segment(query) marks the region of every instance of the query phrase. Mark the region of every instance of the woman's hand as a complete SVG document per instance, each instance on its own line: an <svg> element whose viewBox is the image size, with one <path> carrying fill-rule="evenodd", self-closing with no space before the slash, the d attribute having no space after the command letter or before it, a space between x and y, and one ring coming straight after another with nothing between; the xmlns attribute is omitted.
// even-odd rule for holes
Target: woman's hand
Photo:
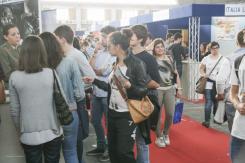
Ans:
<svg viewBox="0 0 245 163"><path fill-rule="evenodd" d="M182 89L177 89L177 97L181 97L182 95Z"/></svg>
<svg viewBox="0 0 245 163"><path fill-rule="evenodd" d="M85 84L89 84L93 83L94 79L94 78L87 76L83 77L82 80L83 80Z"/></svg>
<svg viewBox="0 0 245 163"><path fill-rule="evenodd" d="M129 89L131 86L131 84L129 80L123 80L122 84L124 88Z"/></svg>

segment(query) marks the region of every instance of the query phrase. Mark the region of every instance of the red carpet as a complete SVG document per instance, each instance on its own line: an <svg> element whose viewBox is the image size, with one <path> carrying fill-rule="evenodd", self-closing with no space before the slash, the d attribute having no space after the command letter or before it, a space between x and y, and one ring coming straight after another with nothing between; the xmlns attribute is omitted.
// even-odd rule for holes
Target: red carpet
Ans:
<svg viewBox="0 0 245 163"><path fill-rule="evenodd" d="M159 148L154 144L155 139L155 135L152 131L151 137L152 135L152 143L150 146L150 157L151 163L230 163L229 154L228 155L229 149L229 136L225 134L212 129L205 128L199 123L187 117L184 117L181 123L173 125L171 129L170 134L171 145L165 148Z"/></svg>

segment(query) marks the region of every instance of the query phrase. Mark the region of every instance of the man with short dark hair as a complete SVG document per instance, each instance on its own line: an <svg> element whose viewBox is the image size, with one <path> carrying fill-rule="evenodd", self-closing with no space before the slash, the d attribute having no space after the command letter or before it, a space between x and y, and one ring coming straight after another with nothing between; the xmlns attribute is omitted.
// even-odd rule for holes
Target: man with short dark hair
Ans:
<svg viewBox="0 0 245 163"><path fill-rule="evenodd" d="M174 36L174 41L173 45L171 45L168 49L169 53L171 54L173 58L176 63L176 67L179 74L180 79L182 75L182 59L185 59L186 58L186 54L184 53L186 53L184 48L181 44L182 40L182 35L179 33L175 33Z"/></svg>
<svg viewBox="0 0 245 163"><path fill-rule="evenodd" d="M107 122L108 103L107 99L108 95L109 94L96 86L94 86L92 101L92 106L91 117L92 115L91 121L95 129L96 134L97 138L97 148L87 152L87 155L103 155L100 157L100 161L107 161L109 160L109 156L105 137L105 133L102 124L102 120L103 114L105 117ZM91 58L90 63L94 70L97 76L97 79L108 83L108 78L111 72L113 67L113 63L117 62L116 61L116 57L110 55L107 48L107 39L108 35L116 30L114 27L110 26L105 26L105 27L101 29L100 38L95 48L95 51Z"/></svg>
<svg viewBox="0 0 245 163"><path fill-rule="evenodd" d="M168 49L174 42L174 35L171 33L167 33L165 43L164 41L164 46L167 51Z"/></svg>
<svg viewBox="0 0 245 163"><path fill-rule="evenodd" d="M74 48L73 45L74 33L72 29L68 26L67 25L63 25L58 27L57 27L54 32L57 38L58 42L59 42L66 57L69 57L77 62L81 73L81 84L83 84L82 78L83 76L87 76L95 78L96 76L92 68L86 58L84 54L80 51ZM86 103L85 98L82 100L77 102L77 110L80 122L78 133L77 144L77 152L79 163L83 162L82 158L83 154L83 140L84 136L82 132L83 131L82 127L86 124L81 123L84 122L82 118L83 116L84 110L86 107Z"/></svg>
<svg viewBox="0 0 245 163"><path fill-rule="evenodd" d="M237 35L237 43L238 49L236 50L230 55L225 58L227 58L221 65L220 70L217 76L216 82L217 92L218 96L217 97L218 100L224 100L225 104L225 108L228 124L229 131L231 132L233 123L233 121L235 114L235 109L229 98L230 86L229 82L230 80L230 76L232 68L232 66L234 63L235 59L245 54L245 39L244 41L245 35L242 29Z"/></svg>
<svg viewBox="0 0 245 163"><path fill-rule="evenodd" d="M157 124L158 114L160 107L158 103L158 100L156 88L158 88L161 80L158 69L158 65L155 59L152 55L145 51L144 45L147 38L147 29L145 26L141 25L136 25L132 27L131 28L133 34L130 41L130 46L132 49L132 54L133 54L144 62L146 66L146 70L148 75L147 83L147 87L149 88L148 98L149 97L151 101L154 105L155 109L154 109L157 113L154 124L156 125ZM137 152L137 163L149 163L149 149L148 144L152 143L151 142L150 137L150 131L149 120L147 120L138 125L138 127L136 136Z"/></svg>

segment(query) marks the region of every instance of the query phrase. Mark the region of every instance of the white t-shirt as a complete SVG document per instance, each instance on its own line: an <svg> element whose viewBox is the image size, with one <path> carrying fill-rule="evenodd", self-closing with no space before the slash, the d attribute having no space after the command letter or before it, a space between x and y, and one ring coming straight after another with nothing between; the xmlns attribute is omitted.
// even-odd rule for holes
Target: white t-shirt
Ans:
<svg viewBox="0 0 245 163"><path fill-rule="evenodd" d="M109 108L115 110L113 111L122 112L129 112L128 107L126 102L121 95L116 85L112 79L114 74L117 74L115 75L117 76L121 76L121 75L116 75L118 74L122 73L123 76L126 76L127 67L125 66L119 66L121 67L117 67L115 71L110 74L109 78L109 82L111 86L111 94ZM118 79L121 80L123 79Z"/></svg>
<svg viewBox="0 0 245 163"><path fill-rule="evenodd" d="M233 85L239 85L239 93L239 97L241 101L241 97L240 94L245 91L245 57L244 57L241 62L238 72L239 80L238 79L235 72L234 65L233 66L231 74L230 84ZM245 140L245 116L240 114L238 111L236 111L234 119L233 124L231 135L240 139L241 139ZM239 84L239 82L239 81L242 83Z"/></svg>
<svg viewBox="0 0 245 163"><path fill-rule="evenodd" d="M204 65L205 65L206 69L206 74L209 74L214 67L220 58L221 56L220 54L219 57L216 59L211 58L211 54L203 58L202 62L200 63ZM220 68L222 60L224 59L222 58L218 64L209 76L209 80L210 79L214 81L216 81L216 78ZM213 83L211 82L207 82L206 85L205 89L212 89L213 87Z"/></svg>

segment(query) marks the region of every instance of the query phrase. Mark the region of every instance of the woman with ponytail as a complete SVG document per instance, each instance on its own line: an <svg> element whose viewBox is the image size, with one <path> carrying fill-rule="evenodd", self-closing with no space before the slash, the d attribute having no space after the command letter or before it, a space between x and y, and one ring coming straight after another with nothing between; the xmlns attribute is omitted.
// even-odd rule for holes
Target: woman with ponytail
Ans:
<svg viewBox="0 0 245 163"><path fill-rule="evenodd" d="M112 33L109 37L108 44L108 49L110 54L117 57L117 62L114 64L114 68L110 75L109 80L109 84L99 80L95 79L87 78L89 77L84 78L85 82L92 82L100 88L108 91L108 102L109 106L108 117L108 142L109 154L111 163L136 163L134 156L133 148L135 141L136 130L136 126L133 122L129 112L127 104L123 96L122 90L128 99L141 99L145 96L147 92L146 83L146 71L143 62L134 56L128 53L129 43L132 33L130 29L124 29L120 32L116 32Z"/></svg>

